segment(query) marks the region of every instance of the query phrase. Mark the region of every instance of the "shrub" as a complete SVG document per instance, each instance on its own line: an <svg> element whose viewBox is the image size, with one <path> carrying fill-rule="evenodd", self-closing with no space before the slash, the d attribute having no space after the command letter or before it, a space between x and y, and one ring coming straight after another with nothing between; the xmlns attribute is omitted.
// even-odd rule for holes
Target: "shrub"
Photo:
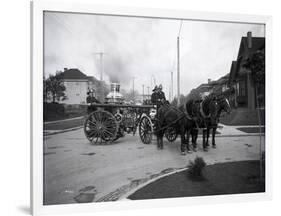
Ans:
<svg viewBox="0 0 281 216"><path fill-rule="evenodd" d="M65 115L65 110L63 105L58 103L44 103L43 106L43 115L44 121L55 120L62 119Z"/></svg>
<svg viewBox="0 0 281 216"><path fill-rule="evenodd" d="M203 158L201 157L196 156L195 160L193 161L190 160L188 166L187 164L188 172L189 177L196 178L201 178L202 176L202 172L203 168L207 165L206 164Z"/></svg>

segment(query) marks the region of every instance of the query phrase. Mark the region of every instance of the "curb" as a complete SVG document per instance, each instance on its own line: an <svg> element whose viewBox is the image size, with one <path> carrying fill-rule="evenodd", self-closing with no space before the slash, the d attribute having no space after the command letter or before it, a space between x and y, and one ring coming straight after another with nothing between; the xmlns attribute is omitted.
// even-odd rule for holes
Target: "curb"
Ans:
<svg viewBox="0 0 281 216"><path fill-rule="evenodd" d="M76 120L84 118L84 116L80 116L78 117L72 118L60 120L54 121L50 121L44 122L44 126L45 125L56 123L64 122L69 121Z"/></svg>
<svg viewBox="0 0 281 216"><path fill-rule="evenodd" d="M128 197L140 189L151 183L152 183L157 180L164 177L174 174L175 174L182 171L189 169L187 168L183 168L176 170L159 176L155 178L151 179L144 183L138 186L127 193L126 193L123 195L119 197L118 201L122 201L126 200L126 201L128 200L133 201L129 199L128 198Z"/></svg>
<svg viewBox="0 0 281 216"><path fill-rule="evenodd" d="M238 134L230 135L232 134L226 135L224 135L216 134L216 137L236 137L251 136L259 136L260 134L261 133L244 133L242 134ZM265 136L265 133L263 133L260 135Z"/></svg>
<svg viewBox="0 0 281 216"><path fill-rule="evenodd" d="M72 131L77 130L83 128L83 126L80 126L76 127L67 129L54 131L52 132L44 131L43 134L45 136L54 135L58 134Z"/></svg>

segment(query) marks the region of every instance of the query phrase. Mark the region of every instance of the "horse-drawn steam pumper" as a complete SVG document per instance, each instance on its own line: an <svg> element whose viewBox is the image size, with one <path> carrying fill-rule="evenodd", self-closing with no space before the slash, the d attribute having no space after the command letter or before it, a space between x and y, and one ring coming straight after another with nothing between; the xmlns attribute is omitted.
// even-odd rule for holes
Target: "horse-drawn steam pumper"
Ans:
<svg viewBox="0 0 281 216"><path fill-rule="evenodd" d="M111 92L107 95L105 99L105 103L95 103L89 105L93 111L89 113L85 121L84 126L84 132L87 138L91 143L96 144L100 144L105 143L112 142L120 138L125 136L125 133L131 133L135 134L138 128L141 141L145 144L150 144L152 140L153 135L157 130L155 132L155 125L157 124L157 120L155 117L156 106L152 105L133 105L124 103L124 99L121 93L119 92L120 88L120 84L116 83L111 83ZM165 136L168 141L172 142L178 137L178 133L172 125L168 125L163 128L159 129L165 131Z"/></svg>
<svg viewBox="0 0 281 216"><path fill-rule="evenodd" d="M153 132L153 124L148 112L154 107L151 105L136 105L114 104L96 104L92 105L99 109L89 114L85 121L84 126L84 132L88 140L93 143L105 143L114 141L121 137L124 137L125 133L135 133L139 126L139 134L141 139L144 144L148 144L151 143Z"/></svg>
<svg viewBox="0 0 281 216"><path fill-rule="evenodd" d="M121 137L125 137L125 133L131 133L135 134L138 127L139 129L139 134L142 142L146 144L151 143L153 132L153 123L152 121L153 117L151 114L151 110L155 109L153 105L133 105L124 103L124 99L121 93L119 93L120 88L120 84L116 83L111 83L111 92L107 95L103 104L97 103L91 104L89 105L93 111L89 113L84 123L84 132L87 138L91 143L98 144L111 142L116 140Z"/></svg>

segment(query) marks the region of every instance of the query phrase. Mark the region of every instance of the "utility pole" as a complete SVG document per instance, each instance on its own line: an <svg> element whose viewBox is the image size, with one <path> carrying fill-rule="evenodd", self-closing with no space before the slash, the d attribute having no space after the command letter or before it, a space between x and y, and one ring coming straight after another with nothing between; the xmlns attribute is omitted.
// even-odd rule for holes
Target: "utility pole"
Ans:
<svg viewBox="0 0 281 216"><path fill-rule="evenodd" d="M132 77L133 85L133 100L135 104L135 98L134 85L134 81L136 77Z"/></svg>
<svg viewBox="0 0 281 216"><path fill-rule="evenodd" d="M180 103L180 44L179 35L177 38L177 104L179 107Z"/></svg>
<svg viewBox="0 0 281 216"><path fill-rule="evenodd" d="M151 89L153 89L156 85L156 80L154 75L151 75ZM154 83L154 87L153 85ZM152 81L153 81L153 82L152 83Z"/></svg>
<svg viewBox="0 0 281 216"><path fill-rule="evenodd" d="M93 54L98 55L99 55L100 59L100 81L103 81L103 75L104 71L103 62L103 56L107 53L103 52L96 52Z"/></svg>
<svg viewBox="0 0 281 216"><path fill-rule="evenodd" d="M94 54L99 56L100 58L100 76L101 90L100 88L101 92L101 97L100 99L102 103L104 100L104 96L105 98L104 93L103 78L104 69L103 64L103 56L106 54L103 52L95 52Z"/></svg>
<svg viewBox="0 0 281 216"><path fill-rule="evenodd" d="M142 84L142 89L143 99L143 103L145 99L144 90L144 84Z"/></svg>
<svg viewBox="0 0 281 216"><path fill-rule="evenodd" d="M173 71L171 71L171 103L173 99Z"/></svg>

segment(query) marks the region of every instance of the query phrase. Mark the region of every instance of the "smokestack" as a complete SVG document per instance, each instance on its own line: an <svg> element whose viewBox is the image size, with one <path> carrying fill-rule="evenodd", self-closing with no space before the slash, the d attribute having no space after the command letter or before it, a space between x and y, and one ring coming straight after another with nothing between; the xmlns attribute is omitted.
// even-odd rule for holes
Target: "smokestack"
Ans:
<svg viewBox="0 0 281 216"><path fill-rule="evenodd" d="M249 49L253 48L252 47L252 32L250 31L248 32L247 33L247 44Z"/></svg>
<svg viewBox="0 0 281 216"><path fill-rule="evenodd" d="M211 81L211 80L209 77L208 82L209 85Z"/></svg>

